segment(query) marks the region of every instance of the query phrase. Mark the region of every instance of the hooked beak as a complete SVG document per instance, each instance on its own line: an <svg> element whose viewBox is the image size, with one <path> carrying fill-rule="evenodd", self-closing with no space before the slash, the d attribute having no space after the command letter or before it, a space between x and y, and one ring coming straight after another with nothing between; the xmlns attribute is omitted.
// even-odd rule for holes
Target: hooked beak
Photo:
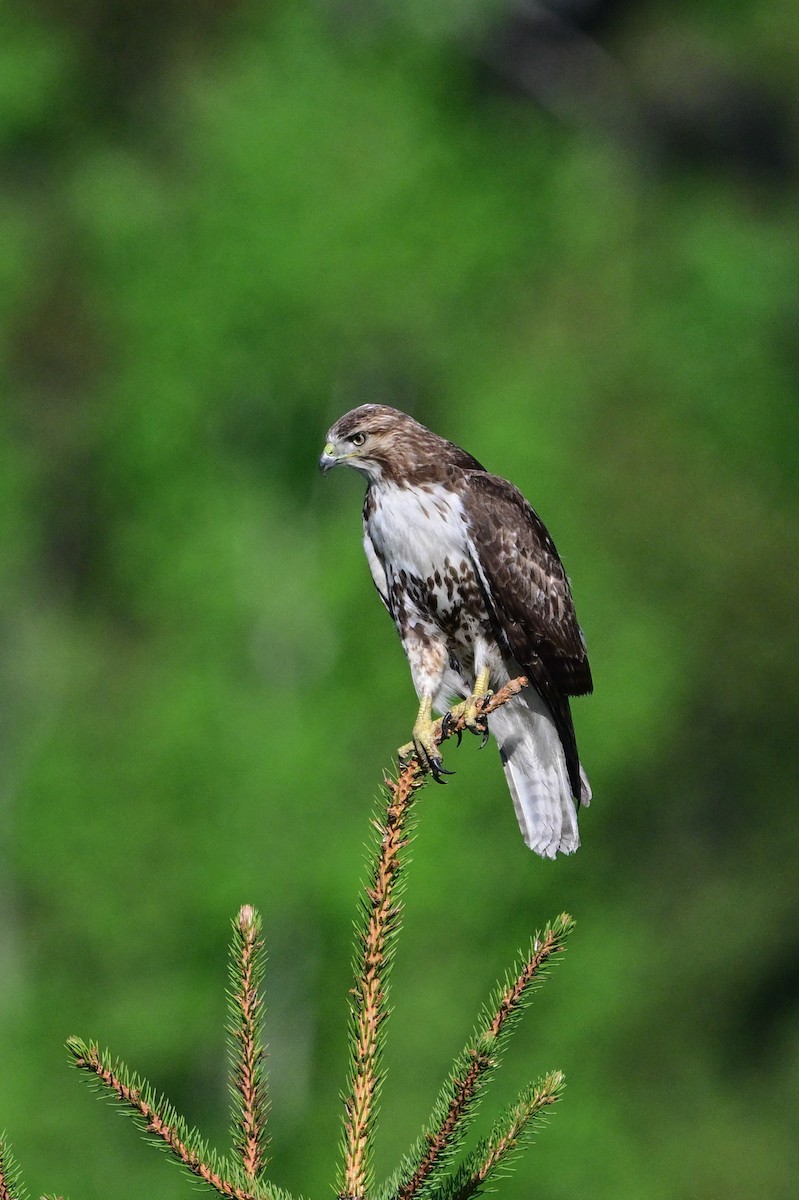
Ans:
<svg viewBox="0 0 799 1200"><path fill-rule="evenodd" d="M319 469L323 474L327 474L333 467L337 465L340 460L336 454L333 444L328 442L325 446L319 461Z"/></svg>

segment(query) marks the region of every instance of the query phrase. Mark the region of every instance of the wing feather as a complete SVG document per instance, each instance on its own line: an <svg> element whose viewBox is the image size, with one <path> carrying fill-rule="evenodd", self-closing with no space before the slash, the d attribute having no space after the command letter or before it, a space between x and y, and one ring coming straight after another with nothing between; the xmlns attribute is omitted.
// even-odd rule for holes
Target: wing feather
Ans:
<svg viewBox="0 0 799 1200"><path fill-rule="evenodd" d="M519 663L526 668L540 662L555 687L566 696L590 693L593 685L583 636L577 621L568 578L556 548L541 519L518 490L505 479L483 472L467 472L464 478L464 507L474 550L489 602L507 645Z"/></svg>
<svg viewBox="0 0 799 1200"><path fill-rule="evenodd" d="M573 795L579 799L582 789L579 758L568 696L589 693L593 686L584 640L576 618L569 582L554 543L540 518L520 492L505 479L483 472L468 472L464 477L464 505L476 567L499 640L509 650L551 710L564 750Z"/></svg>
<svg viewBox="0 0 799 1200"><path fill-rule="evenodd" d="M388 583L384 565L376 549L367 529L365 527L363 544L373 582L383 604L392 617L394 616L390 601Z"/></svg>

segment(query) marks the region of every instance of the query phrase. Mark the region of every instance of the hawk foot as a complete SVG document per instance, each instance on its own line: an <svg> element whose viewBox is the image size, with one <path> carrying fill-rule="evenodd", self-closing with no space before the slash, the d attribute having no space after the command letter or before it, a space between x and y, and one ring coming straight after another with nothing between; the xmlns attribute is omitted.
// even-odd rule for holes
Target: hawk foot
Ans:
<svg viewBox="0 0 799 1200"><path fill-rule="evenodd" d="M423 703L420 708L419 714L413 728L413 740L399 748L398 757L401 761L406 760L415 754L423 770L428 771L437 783L445 785L446 781L442 776L456 773L443 767L443 760L435 736L437 723L431 719L430 705Z"/></svg>
<svg viewBox="0 0 799 1200"><path fill-rule="evenodd" d="M442 723L442 733L446 734L453 723L458 722L462 726L455 731L460 746L462 735L462 728L468 729L473 734L482 738L479 749L483 749L489 740L488 720L482 709L494 693L486 690L476 692L464 701L452 707L444 716Z"/></svg>

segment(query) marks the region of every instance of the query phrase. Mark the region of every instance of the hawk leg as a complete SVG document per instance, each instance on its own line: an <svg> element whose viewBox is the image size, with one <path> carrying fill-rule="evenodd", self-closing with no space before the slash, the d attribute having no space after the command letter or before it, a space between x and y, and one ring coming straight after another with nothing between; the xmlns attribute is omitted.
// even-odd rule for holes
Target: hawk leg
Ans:
<svg viewBox="0 0 799 1200"><path fill-rule="evenodd" d="M417 717L413 729L413 740L398 750L399 759L407 758L415 753L422 768L430 772L436 782L442 784L446 782L441 776L455 773L445 769L440 751L435 739L435 722L432 717L432 698L426 695L421 701Z"/></svg>
<svg viewBox="0 0 799 1200"><path fill-rule="evenodd" d="M442 732L446 732L451 723L462 719L464 727L474 734L482 737L480 748L484 748L487 743L489 735L487 719L482 712L483 706L492 694L488 689L489 677L489 668L484 666L478 674L472 694L468 699L453 707L445 714L442 724ZM456 734L460 745L461 734L459 729Z"/></svg>

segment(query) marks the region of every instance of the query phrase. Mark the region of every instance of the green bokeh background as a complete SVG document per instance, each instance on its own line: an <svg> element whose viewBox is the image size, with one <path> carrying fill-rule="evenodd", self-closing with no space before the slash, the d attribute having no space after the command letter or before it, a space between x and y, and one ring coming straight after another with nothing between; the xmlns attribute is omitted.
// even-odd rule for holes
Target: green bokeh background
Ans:
<svg viewBox="0 0 799 1200"><path fill-rule="evenodd" d="M220 1145L228 1122L223 1030L229 921L244 901L261 909L267 937L273 1179L309 1197L332 1195L344 1080L351 930L374 796L384 767L409 730L416 704L400 645L372 589L360 544L361 482L343 471L323 481L315 469L326 429L343 410L370 399L402 406L519 484L550 526L570 572L595 671L596 696L575 702L576 725L596 801L582 817L583 847L573 859L544 864L523 847L494 750L449 749L452 785L423 792L394 981L378 1169L386 1174L417 1132L483 998L533 931L565 908L579 921L568 954L521 1027L491 1109L544 1069L563 1068L570 1084L562 1106L503 1194L552 1200L739 1200L796 1195L799 1082L799 984L797 784L799 257L795 13L790 2L623 5L543 97L499 86L495 30L507 19L503 4L212 3L40 0L0 12L0 490L0 619L3 629L0 800L0 1115L32 1191L88 1198L183 1197L191 1186L67 1068L66 1036L94 1037L147 1076ZM759 97L780 131L773 154L763 131L737 136Z"/></svg>

